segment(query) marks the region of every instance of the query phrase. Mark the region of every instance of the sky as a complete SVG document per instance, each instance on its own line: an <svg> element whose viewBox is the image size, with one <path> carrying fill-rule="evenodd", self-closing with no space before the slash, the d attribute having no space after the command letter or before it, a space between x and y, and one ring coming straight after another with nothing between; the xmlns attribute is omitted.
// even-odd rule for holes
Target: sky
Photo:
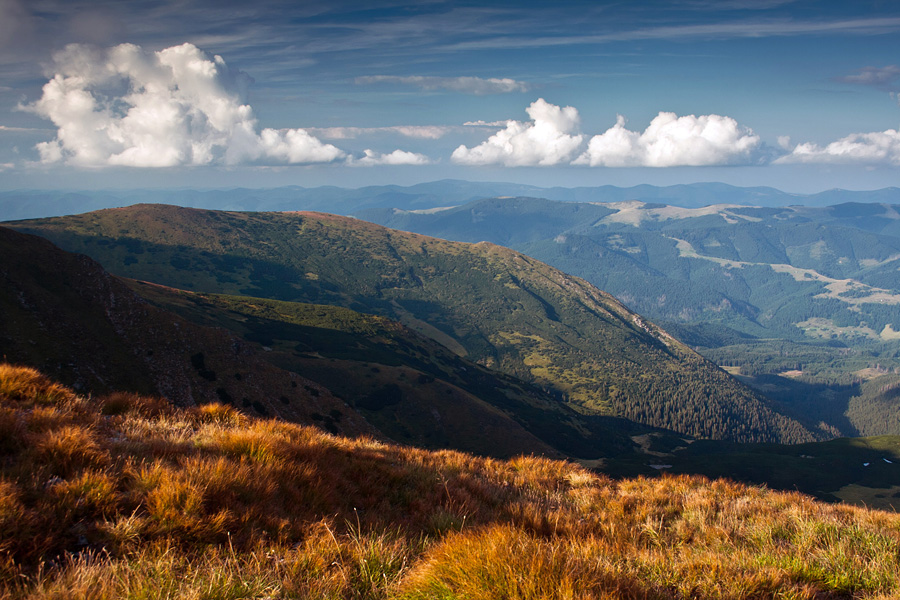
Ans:
<svg viewBox="0 0 900 600"><path fill-rule="evenodd" d="M669 184L713 181L807 193L833 188L872 189L900 185L900 3L889 1L746 0L501 2L399 1L169 0L0 0L0 189L48 189L197 188L409 184L446 178L567 186Z"/></svg>

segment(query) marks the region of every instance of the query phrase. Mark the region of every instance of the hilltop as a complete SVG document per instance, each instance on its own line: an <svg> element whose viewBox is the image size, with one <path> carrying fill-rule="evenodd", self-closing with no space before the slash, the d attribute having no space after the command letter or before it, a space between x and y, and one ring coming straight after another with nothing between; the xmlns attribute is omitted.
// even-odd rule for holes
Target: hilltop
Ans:
<svg viewBox="0 0 900 600"><path fill-rule="evenodd" d="M112 273L192 291L261 297L276 300L334 305L393 318L480 365L538 384L580 412L621 417L695 436L742 441L806 442L815 436L795 420L778 413L764 397L747 388L658 327L627 309L613 297L584 282L517 252L491 244L461 244L388 229L350 218L314 213L233 213L150 205L142 205L75 216L13 223L17 229L45 236L64 249L92 256Z"/></svg>
<svg viewBox="0 0 900 600"><path fill-rule="evenodd" d="M0 373L0 594L12 598L216 597L497 598L545 599L550 598L889 598L900 594L900 515L820 503L800 495L693 477L612 481L569 463L524 457L502 462L449 451L435 452L385 444L367 437L352 439L281 421L243 416L223 404L181 409L151 397L118 393L87 399L31 370L2 363Z"/></svg>

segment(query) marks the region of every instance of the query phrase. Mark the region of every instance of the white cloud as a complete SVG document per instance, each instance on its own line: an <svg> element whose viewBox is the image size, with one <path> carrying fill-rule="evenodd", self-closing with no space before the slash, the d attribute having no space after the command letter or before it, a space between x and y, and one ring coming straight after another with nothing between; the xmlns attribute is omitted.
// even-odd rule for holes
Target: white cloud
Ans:
<svg viewBox="0 0 900 600"><path fill-rule="evenodd" d="M220 56L210 57L192 44L171 47L158 52L148 52L133 44L124 44L102 51L79 45L71 45L55 56L54 73L38 101L23 108L51 120L57 128L56 139L36 145L43 162L60 162L93 167L116 165L138 167L165 167L191 165L286 162L291 163L329 162L346 156L342 150L320 141L302 129L264 130L259 134L251 106L241 102L241 91L246 88L248 77L229 69Z"/></svg>
<svg viewBox="0 0 900 600"><path fill-rule="evenodd" d="M579 122L578 110L570 106L564 108L548 103L541 98L534 102L526 110L531 118L531 122L510 121L506 122L506 127L478 146L471 148L461 145L452 154L452 160L457 163L467 165L545 166L558 164L569 161L582 144L583 136L578 134Z"/></svg>
<svg viewBox="0 0 900 600"><path fill-rule="evenodd" d="M532 88L527 83L508 78L451 77L417 76L394 76L379 75L358 77L354 81L358 84L391 83L416 86L426 90L444 89L457 92L479 95L525 92Z"/></svg>
<svg viewBox="0 0 900 600"><path fill-rule="evenodd" d="M733 118L717 115L685 116L679 117L673 113L660 112L643 133L629 130L625 127L625 119L619 115L616 125L605 132L592 138L586 151L572 163L594 166L621 167L650 167L700 166L750 163L761 146L760 138L749 129L741 126Z"/></svg>
<svg viewBox="0 0 900 600"><path fill-rule="evenodd" d="M369 166L389 165L393 166L398 165L424 165L431 164L432 161L425 155L406 151L398 149L388 154L381 154L369 149L364 151L365 155L359 159L348 158L347 162L352 165Z"/></svg>
<svg viewBox="0 0 900 600"><path fill-rule="evenodd" d="M419 139L438 139L455 130L455 127L443 126L388 126L384 127L343 127L309 128L310 131L321 137L329 139L351 139L366 135L389 134L397 134L407 137Z"/></svg>
<svg viewBox="0 0 900 600"><path fill-rule="evenodd" d="M803 143L796 146L791 153L778 159L775 163L821 163L866 164L875 165L882 164L900 166L900 131L891 129L881 132L860 133L852 134L822 147L812 143Z"/></svg>

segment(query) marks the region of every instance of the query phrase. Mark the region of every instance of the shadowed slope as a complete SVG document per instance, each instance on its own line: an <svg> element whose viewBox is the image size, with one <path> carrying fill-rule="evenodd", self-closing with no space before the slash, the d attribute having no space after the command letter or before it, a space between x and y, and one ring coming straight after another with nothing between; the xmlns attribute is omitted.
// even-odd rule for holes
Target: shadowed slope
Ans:
<svg viewBox="0 0 900 600"><path fill-rule="evenodd" d="M0 307L4 316L0 324L0 355L44 369L83 391L100 394L117 389L162 395L181 405L224 402L244 411L318 426L332 432L379 434L399 442L434 448L452 448L500 458L531 453L560 458L566 456L592 459L632 453L635 447L629 436L648 429L620 420L579 415L550 395L533 386L462 359L439 344L385 318L363 315L346 309L245 298L201 296L155 285L125 282L154 300L158 307L148 304L89 258L63 252L42 239L0 227L0 250L9 260L0 266Z"/></svg>
<svg viewBox="0 0 900 600"><path fill-rule="evenodd" d="M374 429L320 384L268 364L253 346L220 329L200 327L148 304L90 258L61 251L43 239L0 226L0 310L0 356L36 366L71 385L97 394L116 390L163 395L176 404L191 405L226 401L244 410L312 424L313 414L336 414L335 430L353 434L376 433Z"/></svg>

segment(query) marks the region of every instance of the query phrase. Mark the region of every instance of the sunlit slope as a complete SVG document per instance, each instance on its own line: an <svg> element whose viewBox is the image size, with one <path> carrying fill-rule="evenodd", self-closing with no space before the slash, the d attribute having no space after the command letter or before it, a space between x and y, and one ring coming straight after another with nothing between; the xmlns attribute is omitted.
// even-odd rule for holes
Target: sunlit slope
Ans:
<svg viewBox="0 0 900 600"><path fill-rule="evenodd" d="M502 462L451 451L435 452L340 436L278 420L247 417L219 404L180 410L158 399L121 393L87 399L29 369L3 363L0 369L0 596L6 598L337 598L406 599L456 598L540 600L574 598L705 598L888 599L900 594L900 522L897 514L817 502L799 494L687 476L614 481L565 462L525 456Z"/></svg>
<svg viewBox="0 0 900 600"><path fill-rule="evenodd" d="M114 273L184 289L338 305L395 318L479 363L545 386L582 410L616 415L698 436L743 441L804 441L813 437L801 425L772 411L762 398L615 300L587 283L516 252L490 244L462 244L395 231L350 218L314 213L241 213L206 211L155 205L141 205L74 216L14 223L15 227L47 237L65 249L90 255Z"/></svg>
<svg viewBox="0 0 900 600"><path fill-rule="evenodd" d="M716 325L724 336L729 329L757 337L818 341L835 339L848 343L896 341L900 323L900 279L897 268L900 257L900 214L896 205L849 203L820 208L797 206L770 208L718 204L724 200L711 198L709 207L689 208L631 200L600 205L582 202L559 202L538 198L495 198L480 200L441 211L412 211L382 208L359 211L359 217L387 226L458 241L486 241L506 245L582 278L611 293L642 314L669 322Z"/></svg>

